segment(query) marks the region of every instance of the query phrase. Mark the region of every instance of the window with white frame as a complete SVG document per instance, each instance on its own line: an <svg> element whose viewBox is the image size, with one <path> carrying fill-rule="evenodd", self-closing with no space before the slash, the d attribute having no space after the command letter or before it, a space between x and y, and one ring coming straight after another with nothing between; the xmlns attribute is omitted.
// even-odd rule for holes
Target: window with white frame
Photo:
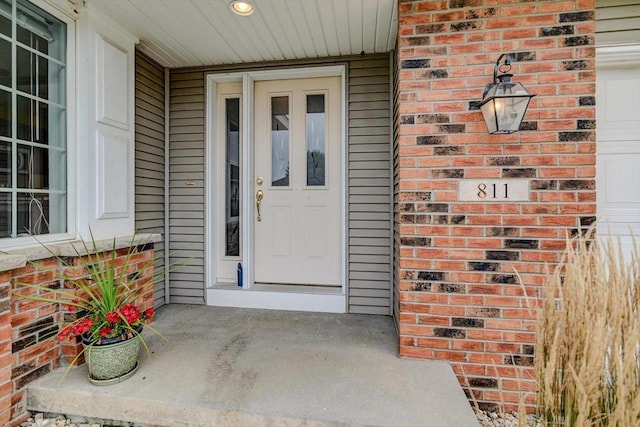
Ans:
<svg viewBox="0 0 640 427"><path fill-rule="evenodd" d="M26 0L0 0L0 238L13 238L30 234L35 235L63 233L67 231L67 163L66 120L67 109L66 84L66 45L67 29L65 23Z"/></svg>

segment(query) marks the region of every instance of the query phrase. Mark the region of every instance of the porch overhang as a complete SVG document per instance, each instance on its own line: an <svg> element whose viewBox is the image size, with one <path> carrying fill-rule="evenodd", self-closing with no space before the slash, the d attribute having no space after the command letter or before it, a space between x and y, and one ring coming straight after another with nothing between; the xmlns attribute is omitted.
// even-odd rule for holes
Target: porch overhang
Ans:
<svg viewBox="0 0 640 427"><path fill-rule="evenodd" d="M227 0L88 0L87 5L93 6L134 35L140 39L138 49L167 68L276 61L389 52L395 46L397 34L397 0L272 0L255 2L255 12L249 16L237 16L229 9Z"/></svg>

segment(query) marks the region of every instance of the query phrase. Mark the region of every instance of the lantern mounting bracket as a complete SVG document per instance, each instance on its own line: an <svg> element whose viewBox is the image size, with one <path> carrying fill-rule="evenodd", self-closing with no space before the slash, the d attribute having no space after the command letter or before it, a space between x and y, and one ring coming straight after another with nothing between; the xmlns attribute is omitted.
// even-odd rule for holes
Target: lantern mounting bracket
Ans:
<svg viewBox="0 0 640 427"><path fill-rule="evenodd" d="M488 92L493 86L503 82L510 82L514 74L510 74L512 58L509 54L501 54L496 63L494 67L493 78L493 83L488 84L485 88L483 92L483 99Z"/></svg>

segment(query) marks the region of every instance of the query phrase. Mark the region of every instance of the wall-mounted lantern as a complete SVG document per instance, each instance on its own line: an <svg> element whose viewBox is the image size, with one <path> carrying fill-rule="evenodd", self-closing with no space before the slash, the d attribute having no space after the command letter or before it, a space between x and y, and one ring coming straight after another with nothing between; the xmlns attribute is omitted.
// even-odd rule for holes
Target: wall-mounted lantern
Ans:
<svg viewBox="0 0 640 427"><path fill-rule="evenodd" d="M480 107L490 134L512 133L518 131L528 106L530 99L534 96L527 91L521 83L511 81L512 74L508 74L511 68L511 64L512 58L506 54L502 54L496 62L493 77L493 83L487 85L484 90L483 97ZM503 73L498 76L498 72Z"/></svg>

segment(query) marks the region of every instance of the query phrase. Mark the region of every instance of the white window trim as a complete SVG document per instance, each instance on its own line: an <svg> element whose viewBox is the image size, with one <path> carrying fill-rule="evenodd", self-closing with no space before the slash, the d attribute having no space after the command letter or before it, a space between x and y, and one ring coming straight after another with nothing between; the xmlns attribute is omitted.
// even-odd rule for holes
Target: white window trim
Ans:
<svg viewBox="0 0 640 427"><path fill-rule="evenodd" d="M66 144L67 162L66 192L67 204L67 231L63 233L39 235L35 237L28 236L12 238L0 238L0 249L30 246L35 244L71 240L76 239L76 213L77 209L76 174L76 147L76 87L77 83L76 76L76 58L77 54L76 47L77 38L76 21L70 14L61 13L61 9L57 8L42 0L29 0L34 5L49 13L66 24L67 28L66 52L67 56L66 66L67 124L66 134L67 138Z"/></svg>
<svg viewBox="0 0 640 427"><path fill-rule="evenodd" d="M336 65L231 73L209 74L206 78L206 124L205 171L205 297L206 305L343 313L347 312L348 305L347 224L347 137L346 108L347 86L345 65ZM342 81L341 120L342 129L341 162L342 177L341 218L342 293L338 295L281 292L266 292L256 289L250 290L254 283L253 270L253 228L254 210L245 208L241 212L242 229L241 234L241 254L244 278L243 289L230 289L228 285L221 289L216 289L217 239L222 238L216 235L217 219L215 192L219 186L216 177L217 156L216 101L216 83L242 82L241 115L243 119L240 145L242 156L241 162L242 192L241 206L253 206L253 154L250 145L253 135L253 109L254 85L255 81L340 76Z"/></svg>

